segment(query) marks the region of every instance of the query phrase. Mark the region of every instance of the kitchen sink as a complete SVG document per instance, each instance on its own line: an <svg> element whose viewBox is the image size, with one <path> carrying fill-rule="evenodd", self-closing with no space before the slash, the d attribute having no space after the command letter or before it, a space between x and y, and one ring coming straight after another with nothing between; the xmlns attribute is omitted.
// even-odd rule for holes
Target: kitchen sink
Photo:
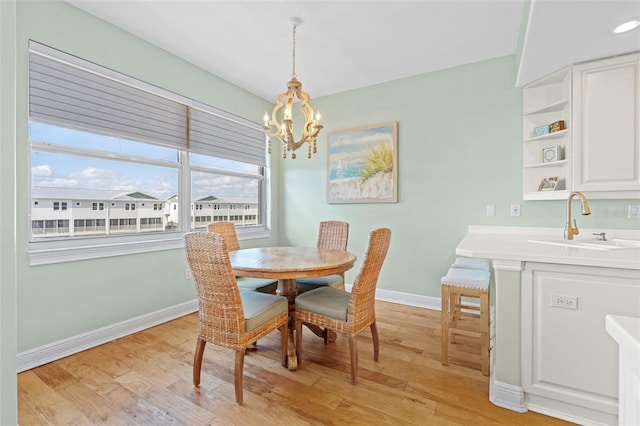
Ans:
<svg viewBox="0 0 640 426"><path fill-rule="evenodd" d="M605 241L593 240L566 240L560 239L538 240L531 239L527 241L533 243L568 247L589 249L596 250L613 250L635 248L640 248L640 240L622 239L613 239Z"/></svg>

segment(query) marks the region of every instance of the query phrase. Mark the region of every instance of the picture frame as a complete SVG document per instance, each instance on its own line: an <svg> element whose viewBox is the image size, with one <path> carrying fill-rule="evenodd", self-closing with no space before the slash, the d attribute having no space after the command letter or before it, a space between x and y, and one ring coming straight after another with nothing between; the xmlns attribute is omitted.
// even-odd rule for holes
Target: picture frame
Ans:
<svg viewBox="0 0 640 426"><path fill-rule="evenodd" d="M549 177L547 178L543 178L540 183L538 190L539 191L551 191L555 190L558 184L558 177Z"/></svg>
<svg viewBox="0 0 640 426"><path fill-rule="evenodd" d="M398 185L397 122L387 122L331 132L327 134L328 149L327 160L327 203L396 203L398 199Z"/></svg>

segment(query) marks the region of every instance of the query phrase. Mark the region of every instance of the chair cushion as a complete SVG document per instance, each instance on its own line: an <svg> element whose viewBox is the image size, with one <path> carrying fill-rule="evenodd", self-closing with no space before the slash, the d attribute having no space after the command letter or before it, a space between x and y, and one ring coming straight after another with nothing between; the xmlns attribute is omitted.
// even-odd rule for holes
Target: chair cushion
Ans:
<svg viewBox="0 0 640 426"><path fill-rule="evenodd" d="M237 284L240 292L247 291L256 291L264 293L275 293L277 286L277 280L271 279L260 278L244 277L236 277Z"/></svg>
<svg viewBox="0 0 640 426"><path fill-rule="evenodd" d="M245 327L247 332L251 331L281 314L288 312L288 302L285 297L257 292L246 291L240 293L245 319Z"/></svg>
<svg viewBox="0 0 640 426"><path fill-rule="evenodd" d="M441 278L441 284L444 285L482 289L486 289L489 287L490 277L490 272L482 270L457 268L450 268L447 273L447 275Z"/></svg>
<svg viewBox="0 0 640 426"><path fill-rule="evenodd" d="M467 269L474 269L490 271L490 262L488 259L472 258L456 258L454 262L451 266L452 268Z"/></svg>
<svg viewBox="0 0 640 426"><path fill-rule="evenodd" d="M340 288L344 285L344 281L343 276L339 274L325 276L305 278L296 279L296 285L299 290L304 291L309 291L319 287L323 287L326 286L336 288Z"/></svg>
<svg viewBox="0 0 640 426"><path fill-rule="evenodd" d="M337 320L346 321L348 305L351 294L343 290L330 287L320 287L300 295L296 297L296 309L307 311Z"/></svg>

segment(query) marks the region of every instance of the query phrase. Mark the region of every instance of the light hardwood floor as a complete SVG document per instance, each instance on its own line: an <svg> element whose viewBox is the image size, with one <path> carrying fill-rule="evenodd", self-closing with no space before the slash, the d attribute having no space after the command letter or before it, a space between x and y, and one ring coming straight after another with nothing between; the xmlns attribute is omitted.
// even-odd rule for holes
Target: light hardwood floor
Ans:
<svg viewBox="0 0 640 426"><path fill-rule="evenodd" d="M77 425L101 423L111 425L346 425L560 425L568 423L533 412L521 414L494 406L488 400L488 378L481 374L478 342L461 336L451 349L449 367L440 364L440 312L378 301L377 313L380 338L380 360L373 362L370 332L363 333L359 339L359 362L358 385L351 385L349 379L349 357L347 339L339 334L337 342L326 345L308 330L304 331L304 360L297 371L291 373L279 364L279 333L275 332L259 342L257 350L249 352L245 358L244 405L238 406L234 401L233 378L233 352L207 344L200 390L192 386L192 365L198 314L193 314L22 373L18 375L19 425Z"/></svg>

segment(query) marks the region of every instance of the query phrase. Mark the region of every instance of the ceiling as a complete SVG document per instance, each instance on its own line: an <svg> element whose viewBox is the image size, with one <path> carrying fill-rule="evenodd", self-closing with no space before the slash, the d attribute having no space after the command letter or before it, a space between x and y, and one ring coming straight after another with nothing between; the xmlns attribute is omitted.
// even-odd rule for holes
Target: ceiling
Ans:
<svg viewBox="0 0 640 426"><path fill-rule="evenodd" d="M305 90L315 98L460 65L517 53L524 9L531 5L516 85L522 86L569 64L640 50L640 28L622 35L612 35L612 29L623 21L640 17L640 0L467 0L315 1L125 0L65 0L71 4L113 24L264 99L274 102L277 95L285 90L292 73L292 17L300 17L303 21L296 34L296 73Z"/></svg>

